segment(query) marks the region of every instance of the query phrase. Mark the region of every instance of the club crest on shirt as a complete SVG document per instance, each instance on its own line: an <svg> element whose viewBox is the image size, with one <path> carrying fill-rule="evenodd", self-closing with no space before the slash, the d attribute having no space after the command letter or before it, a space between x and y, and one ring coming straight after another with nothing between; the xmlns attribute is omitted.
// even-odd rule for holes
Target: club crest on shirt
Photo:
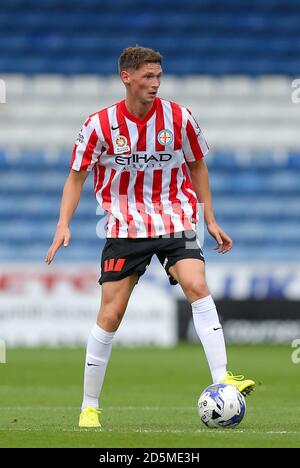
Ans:
<svg viewBox="0 0 300 468"><path fill-rule="evenodd" d="M173 135L172 131L171 131L167 129L164 129L159 132L157 137L158 141L161 145L166 146L172 144L174 138Z"/></svg>
<svg viewBox="0 0 300 468"><path fill-rule="evenodd" d="M80 129L80 130L76 141L81 144L84 142L83 128Z"/></svg>
<svg viewBox="0 0 300 468"><path fill-rule="evenodd" d="M130 150L130 148L128 145L127 139L125 136L119 135L115 138L114 143L114 150L115 154L121 154L126 152Z"/></svg>

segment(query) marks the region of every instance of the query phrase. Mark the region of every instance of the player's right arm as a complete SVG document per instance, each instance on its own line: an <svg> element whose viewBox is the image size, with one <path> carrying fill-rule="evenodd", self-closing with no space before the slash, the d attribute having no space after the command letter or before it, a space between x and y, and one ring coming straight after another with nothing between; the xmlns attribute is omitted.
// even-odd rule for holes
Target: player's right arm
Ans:
<svg viewBox="0 0 300 468"><path fill-rule="evenodd" d="M90 116L84 123L77 138L72 154L71 171L64 186L60 210L60 215L53 241L49 249L45 258L45 262L50 265L56 253L62 245L66 248L69 244L71 236L69 225L80 199L83 185L89 174L97 162L101 154L101 149L105 143L100 140L95 127L93 116Z"/></svg>
<svg viewBox="0 0 300 468"><path fill-rule="evenodd" d="M69 225L79 202L81 195L83 185L89 174L87 171L76 171L72 169L66 181L64 186L60 210L60 214L54 238L45 258L45 262L50 265L56 253L62 245L66 248L68 246L71 238L71 234Z"/></svg>

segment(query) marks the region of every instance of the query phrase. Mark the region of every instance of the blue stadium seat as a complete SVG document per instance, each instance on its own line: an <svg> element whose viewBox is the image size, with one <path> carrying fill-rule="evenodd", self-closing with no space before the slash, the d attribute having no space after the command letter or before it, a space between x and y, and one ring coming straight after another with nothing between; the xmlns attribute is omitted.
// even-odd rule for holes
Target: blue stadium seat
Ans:
<svg viewBox="0 0 300 468"><path fill-rule="evenodd" d="M243 261L300 260L298 245L300 236L300 169L298 164L299 156L298 152L290 152L278 159L277 155L270 152L253 152L243 159L241 154L231 151L213 152L209 163L216 215L222 227L234 238L235 246L230 256L231 261ZM0 261L41 261L51 243L58 216L62 189L68 170L65 150L50 157L45 152L25 150L18 155L11 154L1 149L0 157ZM97 237L96 230L97 222L101 219L96 214L97 203L94 197L91 176L85 185L81 200L72 224L72 248L61 251L57 261L93 261L100 255L104 240ZM212 261L217 260L216 254L213 250L214 241L207 233L204 248L206 258Z"/></svg>
<svg viewBox="0 0 300 468"><path fill-rule="evenodd" d="M287 159L288 167L300 170L300 152L290 152L288 155L288 161Z"/></svg>
<svg viewBox="0 0 300 468"><path fill-rule="evenodd" d="M0 62L1 72L46 73L93 73L109 75L116 72L116 58L123 48L137 43L159 49L165 57L166 72L180 74L247 74L251 75L268 74L283 74L297 75L299 71L299 58L300 3L296 0L267 0L244 2L233 0L222 1L210 0L187 0L180 2L173 0L164 0L163 7L159 0L145 0L142 4L136 0L118 0L114 2L67 0L63 2L57 0L33 1L12 0L1 5L0 20L0 41L2 46Z"/></svg>

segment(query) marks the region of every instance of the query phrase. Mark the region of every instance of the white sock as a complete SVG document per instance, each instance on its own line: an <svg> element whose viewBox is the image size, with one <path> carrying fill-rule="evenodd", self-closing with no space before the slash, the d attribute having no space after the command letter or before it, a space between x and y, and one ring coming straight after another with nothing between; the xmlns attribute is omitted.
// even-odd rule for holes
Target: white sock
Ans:
<svg viewBox="0 0 300 468"><path fill-rule="evenodd" d="M112 348L112 343L115 333L116 332L107 332L95 324L89 337L87 346L84 376L84 394L82 406L82 410L88 406L92 406L95 408L99 408L99 398L101 391L107 366L110 356Z"/></svg>
<svg viewBox="0 0 300 468"><path fill-rule="evenodd" d="M211 372L213 383L218 383L225 376L227 361L224 337L222 328L220 324L215 304L210 294L209 296L200 299L192 303L192 309L194 325L199 338L201 340Z"/></svg>

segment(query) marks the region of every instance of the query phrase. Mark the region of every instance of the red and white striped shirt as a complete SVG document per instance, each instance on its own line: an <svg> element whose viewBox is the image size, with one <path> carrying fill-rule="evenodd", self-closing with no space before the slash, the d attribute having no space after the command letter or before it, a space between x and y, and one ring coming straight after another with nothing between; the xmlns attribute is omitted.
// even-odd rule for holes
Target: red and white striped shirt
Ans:
<svg viewBox="0 0 300 468"><path fill-rule="evenodd" d="M188 109L177 104L160 98L156 98L151 109L145 118L139 119L127 111L125 101L120 102L91 115L84 123L73 150L71 168L77 171L83 170L88 171L94 170L94 179L95 195L99 203L108 214L106 229L106 237L135 238L151 237L194 228L198 219L197 200L185 163L200 160L208 151L208 147L200 128Z"/></svg>

